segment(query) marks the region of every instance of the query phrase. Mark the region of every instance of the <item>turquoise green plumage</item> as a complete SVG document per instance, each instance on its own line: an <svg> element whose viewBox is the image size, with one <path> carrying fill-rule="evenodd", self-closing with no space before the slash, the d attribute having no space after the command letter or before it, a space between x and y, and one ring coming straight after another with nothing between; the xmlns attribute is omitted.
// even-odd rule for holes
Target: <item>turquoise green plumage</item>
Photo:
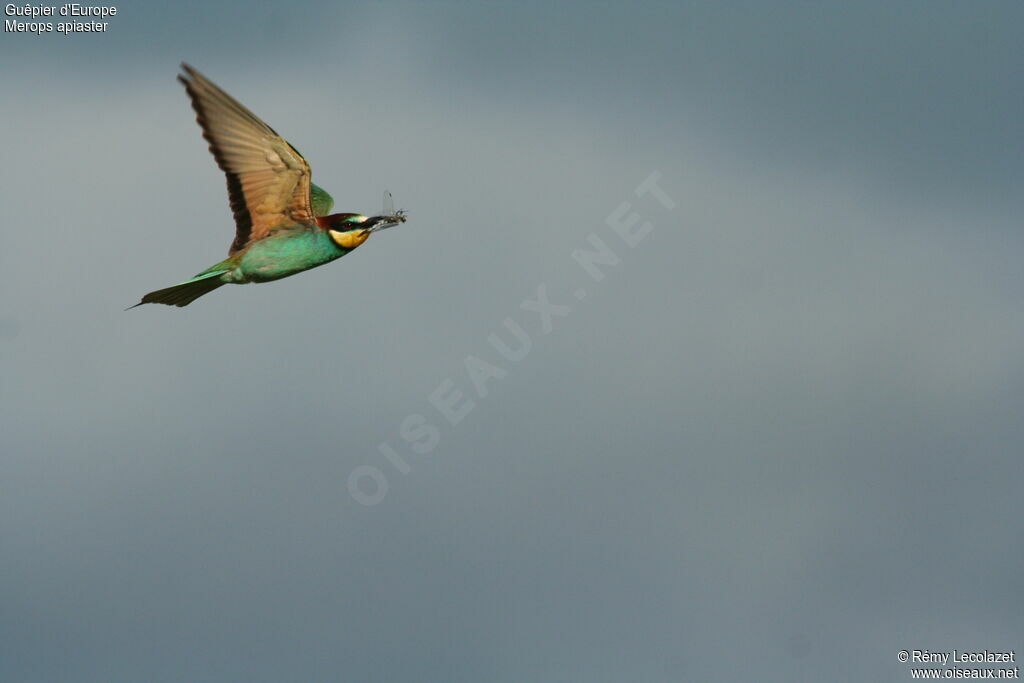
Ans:
<svg viewBox="0 0 1024 683"><path fill-rule="evenodd" d="M333 207L334 201L332 197L325 190L310 182L311 198L311 206L316 217L324 217L328 215Z"/></svg>
<svg viewBox="0 0 1024 683"><path fill-rule="evenodd" d="M374 232L406 221L405 212L390 210L389 194L385 200L385 212L372 217L351 213L330 214L334 201L328 193L311 182L309 166L298 151L246 108L189 66L182 64L185 74L178 77L185 86L212 154L227 177L228 193L236 224L236 235L226 259L184 282L145 295L137 306L147 303L159 303L182 307L223 285L266 282L286 277L336 260L358 247Z"/></svg>

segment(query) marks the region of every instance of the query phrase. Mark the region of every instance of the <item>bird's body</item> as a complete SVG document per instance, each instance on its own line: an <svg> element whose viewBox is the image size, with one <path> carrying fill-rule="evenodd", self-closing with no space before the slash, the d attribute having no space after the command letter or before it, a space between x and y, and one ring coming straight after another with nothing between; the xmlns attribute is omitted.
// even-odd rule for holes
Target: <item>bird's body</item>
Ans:
<svg viewBox="0 0 1024 683"><path fill-rule="evenodd" d="M182 65L187 76L179 76L191 99L204 135L218 164L226 172L230 203L235 216L236 236L226 259L182 283L147 294L138 305L151 302L183 307L201 296L225 284L243 284L273 281L334 261L358 247L374 232L406 221L404 212L385 211L382 215L372 217L351 213L329 214L334 202L329 194L311 182L309 166L299 152L243 106L187 65Z"/></svg>
<svg viewBox="0 0 1024 683"><path fill-rule="evenodd" d="M274 281L328 263L346 254L352 250L339 247L323 230L292 230L279 232L253 244L238 254L237 267L233 272L234 281L241 283Z"/></svg>

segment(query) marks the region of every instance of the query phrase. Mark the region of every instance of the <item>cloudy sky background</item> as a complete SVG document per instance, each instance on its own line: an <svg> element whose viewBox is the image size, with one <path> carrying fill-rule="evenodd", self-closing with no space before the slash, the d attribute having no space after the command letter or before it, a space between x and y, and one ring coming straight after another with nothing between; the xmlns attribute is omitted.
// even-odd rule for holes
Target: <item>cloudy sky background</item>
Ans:
<svg viewBox="0 0 1024 683"><path fill-rule="evenodd" d="M841 8L810 3L521 4L505 8L468 3L133 3L121 4L105 35L0 36L0 118L5 128L0 199L0 679L13 681L350 680L485 681L908 680L898 649L1024 649L1024 517L1021 512L1024 370L1022 187L1024 11L1019 3L880 3ZM373 212L387 187L412 219L337 263L272 285L223 288L183 310L152 306L123 312L145 292L180 281L223 257L233 231L223 184L174 75L182 59L199 68L298 146L341 210ZM571 258L595 234L621 258L597 283ZM504 361L486 340L509 317L532 339L521 362ZM360 505L347 486L356 467L377 467L389 487L378 505ZM448 423L427 397L445 381L476 403L459 425ZM605 222L624 201L654 228L632 249ZM430 454L415 453L399 434L403 420L420 414L440 436ZM545 335L540 315L520 307L543 286L553 303L570 307ZM464 363L477 356L505 371L478 397ZM675 209L633 192L655 170ZM377 450L386 441L409 466L404 475Z"/></svg>

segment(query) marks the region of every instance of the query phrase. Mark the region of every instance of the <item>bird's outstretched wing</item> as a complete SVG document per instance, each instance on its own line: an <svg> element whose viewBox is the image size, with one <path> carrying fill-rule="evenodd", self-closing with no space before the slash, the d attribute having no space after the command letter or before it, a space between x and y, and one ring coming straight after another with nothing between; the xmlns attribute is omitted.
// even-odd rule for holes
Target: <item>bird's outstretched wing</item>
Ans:
<svg viewBox="0 0 1024 683"><path fill-rule="evenodd" d="M185 74L179 76L189 95L204 135L219 166L226 173L229 198L236 224L236 236L228 252L233 255L248 244L281 229L296 228L314 221L310 195L310 167L299 152L254 114L187 64L181 64Z"/></svg>

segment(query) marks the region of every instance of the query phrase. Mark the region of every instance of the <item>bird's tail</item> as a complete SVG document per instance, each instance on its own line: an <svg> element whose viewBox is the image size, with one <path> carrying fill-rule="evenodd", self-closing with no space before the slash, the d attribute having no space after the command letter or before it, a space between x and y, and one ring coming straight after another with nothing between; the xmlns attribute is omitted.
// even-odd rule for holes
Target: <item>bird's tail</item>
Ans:
<svg viewBox="0 0 1024 683"><path fill-rule="evenodd" d="M182 307L189 304L198 298L226 284L220 277L229 270L217 270L205 272L185 282L166 288L154 291L145 295L140 302L131 308L150 303L158 303Z"/></svg>

